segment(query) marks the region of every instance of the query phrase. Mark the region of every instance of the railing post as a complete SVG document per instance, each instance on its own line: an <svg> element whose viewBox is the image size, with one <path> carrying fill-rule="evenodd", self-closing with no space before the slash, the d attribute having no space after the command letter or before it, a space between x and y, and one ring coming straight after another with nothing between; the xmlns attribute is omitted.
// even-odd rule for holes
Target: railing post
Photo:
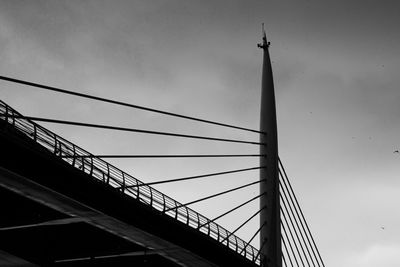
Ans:
<svg viewBox="0 0 400 267"><path fill-rule="evenodd" d="M189 211L187 207L185 205L185 207L187 218L186 224L189 225Z"/></svg>
<svg viewBox="0 0 400 267"><path fill-rule="evenodd" d="M225 229L226 235L225 239L227 242L226 244L229 248L229 240L230 236L231 236L229 232Z"/></svg>
<svg viewBox="0 0 400 267"><path fill-rule="evenodd" d="M57 143L58 145L57 135L54 135L54 153L56 156L57 152Z"/></svg>
<svg viewBox="0 0 400 267"><path fill-rule="evenodd" d="M136 197L139 201L140 196L140 192L138 191L140 191L140 187L138 182L136 179L136 183L137 187L136 185L137 192L137 196Z"/></svg>
<svg viewBox="0 0 400 267"><path fill-rule="evenodd" d="M76 167L75 166L76 158L76 149L74 143L73 145L73 155L72 166Z"/></svg>
<svg viewBox="0 0 400 267"><path fill-rule="evenodd" d="M236 247L235 251L238 252L238 241L236 235L233 235L235 239L235 243Z"/></svg>
<svg viewBox="0 0 400 267"><path fill-rule="evenodd" d="M12 109L6 104L5 103L6 111L6 122L9 123L8 118L9 118L9 114L10 112L10 116L12 120L12 125L15 126L15 117L13 113L14 113Z"/></svg>
<svg viewBox="0 0 400 267"><path fill-rule="evenodd" d="M201 230L200 229L200 225L201 227L200 221L200 217L199 213L196 213L197 217L197 225L198 223L197 229Z"/></svg>
<svg viewBox="0 0 400 267"><path fill-rule="evenodd" d="M93 174L94 164L93 157L91 157L91 161L90 172L90 176L94 175Z"/></svg>
<svg viewBox="0 0 400 267"><path fill-rule="evenodd" d="M59 142L58 146L59 144L59 156L62 156L62 147L63 147L61 142Z"/></svg>
<svg viewBox="0 0 400 267"><path fill-rule="evenodd" d="M32 125L34 126L34 141L37 142L37 128L36 124Z"/></svg>
<svg viewBox="0 0 400 267"><path fill-rule="evenodd" d="M153 202L153 190L150 186L149 188L150 194L150 206L152 206Z"/></svg>
<svg viewBox="0 0 400 267"><path fill-rule="evenodd" d="M5 121L8 125L8 105L5 105Z"/></svg>
<svg viewBox="0 0 400 267"><path fill-rule="evenodd" d="M162 213L165 213L166 207L165 196L166 195L162 194L163 200L163 208Z"/></svg>
<svg viewBox="0 0 400 267"><path fill-rule="evenodd" d="M220 239L220 230L218 225L217 227L217 240L219 243Z"/></svg>
<svg viewBox="0 0 400 267"><path fill-rule="evenodd" d="M14 111L12 111L12 125L15 127L16 118L15 117Z"/></svg>
<svg viewBox="0 0 400 267"><path fill-rule="evenodd" d="M125 180L125 176L123 171L121 171L122 175L122 187L121 188L123 193L125 191L125 187L126 185Z"/></svg>
<svg viewBox="0 0 400 267"><path fill-rule="evenodd" d="M85 159L82 155L81 159L82 165L81 164L82 170L84 173L85 171Z"/></svg>
<svg viewBox="0 0 400 267"><path fill-rule="evenodd" d="M107 166L107 178L106 183L109 184L110 176L110 168L108 163L106 164Z"/></svg>
<svg viewBox="0 0 400 267"><path fill-rule="evenodd" d="M175 219L179 218L178 217L178 209L180 208L174 209L175 211ZM178 206L176 201L174 199L175 205L175 207Z"/></svg>

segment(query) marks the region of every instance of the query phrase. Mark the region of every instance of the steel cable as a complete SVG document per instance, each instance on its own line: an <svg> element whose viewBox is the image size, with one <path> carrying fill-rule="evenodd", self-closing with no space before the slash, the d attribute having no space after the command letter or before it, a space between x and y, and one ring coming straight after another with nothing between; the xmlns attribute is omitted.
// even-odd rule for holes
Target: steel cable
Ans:
<svg viewBox="0 0 400 267"><path fill-rule="evenodd" d="M323 267L325 267L324 263L314 239L310 230L307 222L305 219L305 217L299 204L296 196L288 178L286 171L279 157L278 160L280 167L281 167L289 186L290 190L291 191L295 201L296 205L296 206L300 212L302 220L303 220L306 227L309 235L312 241L313 246L312 248L314 247L318 255L320 261Z"/></svg>
<svg viewBox="0 0 400 267"><path fill-rule="evenodd" d="M123 102L115 100L108 99L96 96L80 93L58 88L37 83L30 82L18 79L2 76L0 76L0 80L21 84L33 87L52 91L76 96L93 100L114 104L142 110L161 114L200 122L210 124L241 130L253 132L257 133L266 134L265 132L260 131L251 129L218 122L198 118L179 114L160 110L152 108L137 105Z"/></svg>
<svg viewBox="0 0 400 267"><path fill-rule="evenodd" d="M166 132L162 132L149 130L121 127L105 125L97 124L86 123L71 121L44 118L27 116L15 116L13 115L8 117L10 117L27 119L28 120L45 122L70 125L86 127L97 128L122 131L133 132L148 134L169 136L187 138L208 140L215 141L227 142L248 144L259 145L267 145L264 143L254 142L250 141L230 139L210 137L183 134Z"/></svg>

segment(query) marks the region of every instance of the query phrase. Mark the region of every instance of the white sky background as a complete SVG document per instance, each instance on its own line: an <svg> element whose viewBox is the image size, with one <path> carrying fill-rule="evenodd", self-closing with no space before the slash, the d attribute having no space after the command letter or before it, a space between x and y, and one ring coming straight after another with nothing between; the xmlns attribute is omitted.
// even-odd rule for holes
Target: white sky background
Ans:
<svg viewBox="0 0 400 267"><path fill-rule="evenodd" d="M259 124L259 107L262 51L255 47L260 40L262 21L266 26L272 60L277 100L280 154L327 266L345 267L372 266L391 267L400 265L400 215L398 207L400 202L400 155L392 152L400 148L400 83L399 24L400 4L396 1L243 1L0 1L0 75L8 76L160 109L256 129ZM0 98L22 113L28 115L174 132L250 140L258 140L256 134L205 125L29 88L0 81ZM258 153L258 146L156 137L47 124L46 126L95 154ZM125 159L110 161L145 182L205 173L257 166L258 159ZM257 171L156 187L179 201L184 202L259 179ZM258 194L257 186L247 190L193 207L210 218ZM219 222L231 231L258 209L256 203ZM258 228L256 220L238 234L247 241Z"/></svg>

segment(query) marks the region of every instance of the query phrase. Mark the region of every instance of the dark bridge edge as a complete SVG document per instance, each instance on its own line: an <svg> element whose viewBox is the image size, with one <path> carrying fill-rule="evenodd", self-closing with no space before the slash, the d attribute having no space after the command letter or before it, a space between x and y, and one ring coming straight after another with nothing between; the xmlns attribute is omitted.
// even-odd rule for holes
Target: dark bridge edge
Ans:
<svg viewBox="0 0 400 267"><path fill-rule="evenodd" d="M128 191L125 187L128 183L135 184L141 184L143 183L104 161L100 159L80 159L72 158L63 158L62 161L71 165L81 172L88 174L93 178L112 186L122 188L122 193L131 198L138 200L142 203L169 216L172 219L177 220L198 232L205 234L218 242L222 240L231 233L217 224L211 224L206 228L196 229L201 224L207 223L208 219L200 214L186 207L178 209L174 211L163 213L169 207L174 207L180 204L176 201L166 196L160 192L150 187L139 190L135 189ZM48 152L52 152L55 156L64 156L69 154L78 155L78 154L87 155L90 153L69 142L61 137L42 127L28 120L11 118L4 119L15 127L27 137L39 144ZM232 235L226 243L221 245L226 246L237 253L244 252L244 256L249 260L259 265L258 251L253 247L237 237ZM0 103L0 113L3 113L2 119L9 114L22 116L2 101ZM120 179L115 179L118 174ZM244 246L245 250L241 250Z"/></svg>

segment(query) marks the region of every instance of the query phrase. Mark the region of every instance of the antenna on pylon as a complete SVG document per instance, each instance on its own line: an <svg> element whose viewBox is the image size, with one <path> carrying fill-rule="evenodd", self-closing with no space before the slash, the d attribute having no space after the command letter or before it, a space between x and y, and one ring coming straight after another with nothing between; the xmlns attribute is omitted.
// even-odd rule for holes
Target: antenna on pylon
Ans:
<svg viewBox="0 0 400 267"><path fill-rule="evenodd" d="M264 23L262 23L262 43L259 43L257 46L260 48L265 49L269 47L270 46L270 42L267 41L265 28L264 27Z"/></svg>

